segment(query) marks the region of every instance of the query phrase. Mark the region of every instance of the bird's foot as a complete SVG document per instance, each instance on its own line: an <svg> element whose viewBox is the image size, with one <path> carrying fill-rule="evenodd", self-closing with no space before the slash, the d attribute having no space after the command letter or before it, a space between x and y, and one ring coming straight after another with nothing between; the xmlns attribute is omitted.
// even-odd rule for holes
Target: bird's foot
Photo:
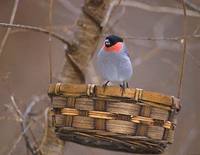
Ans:
<svg viewBox="0 0 200 155"><path fill-rule="evenodd" d="M126 88L129 88L128 82L125 82L125 81L121 84L120 85L122 92L121 96L123 96L124 93Z"/></svg>
<svg viewBox="0 0 200 155"><path fill-rule="evenodd" d="M110 81L108 81L104 84L103 85L103 90L105 93L105 90L108 85Z"/></svg>

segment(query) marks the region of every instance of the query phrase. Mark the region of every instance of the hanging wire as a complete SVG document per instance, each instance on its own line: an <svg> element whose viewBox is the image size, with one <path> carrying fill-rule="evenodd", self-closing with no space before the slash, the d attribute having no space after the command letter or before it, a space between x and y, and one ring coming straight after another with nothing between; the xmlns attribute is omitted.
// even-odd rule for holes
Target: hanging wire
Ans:
<svg viewBox="0 0 200 155"><path fill-rule="evenodd" d="M183 43L183 53L181 61L179 73L178 86L177 97L180 98L182 86L183 81L184 69L186 59L186 55L187 41L186 29L187 27L186 28L187 24L186 26L187 22L187 17L186 8L184 0L181 0L183 9L184 16L183 27L183 40L182 38L181 43Z"/></svg>
<svg viewBox="0 0 200 155"><path fill-rule="evenodd" d="M53 0L49 0L49 14L48 18L49 30L49 50L48 54L49 64L49 83L51 84L53 82L52 77L52 35L51 37L52 31L52 14L53 4ZM50 103L52 106L53 102L53 97L50 97Z"/></svg>
<svg viewBox="0 0 200 155"><path fill-rule="evenodd" d="M52 83L52 36L51 38L52 30L52 14L53 4L53 0L49 0L49 14L48 18L49 30L49 50L48 54L49 64L49 83Z"/></svg>

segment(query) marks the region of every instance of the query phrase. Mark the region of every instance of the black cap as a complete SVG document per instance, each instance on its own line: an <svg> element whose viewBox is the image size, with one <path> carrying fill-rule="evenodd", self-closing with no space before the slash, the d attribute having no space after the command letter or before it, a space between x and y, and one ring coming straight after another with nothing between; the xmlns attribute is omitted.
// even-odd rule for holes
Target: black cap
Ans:
<svg viewBox="0 0 200 155"><path fill-rule="evenodd" d="M114 35L109 35L111 36L107 36L105 39L105 45L106 47L110 47L114 45L119 42L123 42L123 39L121 37Z"/></svg>

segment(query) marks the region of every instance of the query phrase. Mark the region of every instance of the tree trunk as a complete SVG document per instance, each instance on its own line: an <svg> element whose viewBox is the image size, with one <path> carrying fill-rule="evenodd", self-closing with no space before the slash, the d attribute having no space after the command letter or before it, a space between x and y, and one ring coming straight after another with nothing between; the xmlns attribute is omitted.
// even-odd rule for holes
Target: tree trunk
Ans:
<svg viewBox="0 0 200 155"><path fill-rule="evenodd" d="M64 65L61 77L61 82L72 83L85 83L85 74L87 70L87 67L92 56L96 49L102 30L101 24L108 9L109 3L110 5L110 0L85 0L84 6L82 8L82 12L76 24L76 29L74 34L74 38L72 42L71 46L69 46L66 52L66 58L65 65ZM49 124L48 129L47 136L44 147L43 148L44 153L50 155L59 155L63 154L64 144L64 142L57 138L54 132L54 130L51 126L51 115L49 111Z"/></svg>

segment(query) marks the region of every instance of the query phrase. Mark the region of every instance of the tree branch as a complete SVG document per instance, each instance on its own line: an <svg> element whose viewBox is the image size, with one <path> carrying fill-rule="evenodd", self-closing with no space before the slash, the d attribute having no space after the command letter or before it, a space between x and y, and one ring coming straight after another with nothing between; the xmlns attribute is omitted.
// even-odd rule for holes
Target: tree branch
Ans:
<svg viewBox="0 0 200 155"><path fill-rule="evenodd" d="M8 154L8 155L12 155L12 154L15 149L17 145L21 140L26 133L29 129L33 123L32 121L31 124L30 122L19 136L13 145Z"/></svg>
<svg viewBox="0 0 200 155"><path fill-rule="evenodd" d="M74 39L77 43L76 49L72 53L70 50L66 52L66 58L67 60L63 68L62 74L60 79L62 82L81 83L85 83L85 77L85 73L87 73L87 68L92 55L95 51L102 32L102 28L101 24L103 21L105 17L105 15L109 16L111 15L107 13L107 10L111 1L107 0L86 0L84 4L82 11L78 20L76 23L76 30L74 34Z"/></svg>
<svg viewBox="0 0 200 155"><path fill-rule="evenodd" d="M11 28L8 28L2 40L0 47L0 56L3 51L3 49L5 45L8 38L9 34L11 30ZM19 0L15 0L15 1L13 9L10 20L10 22L8 23L13 24L17 9L18 8Z"/></svg>
<svg viewBox="0 0 200 155"><path fill-rule="evenodd" d="M173 8L171 7L155 6L149 5L145 3L133 0L125 0L121 2L121 5L132 7L135 7L146 11L158 13L167 13L171 14L182 15L182 16L184 15L182 9ZM200 13L196 11L191 10L187 10L187 16L196 17L200 17Z"/></svg>
<svg viewBox="0 0 200 155"><path fill-rule="evenodd" d="M44 133L40 144L37 150L39 151L41 149L43 150L44 154L52 155L57 154L55 155L60 155L62 154L65 142L59 139L56 135L54 131L54 128L51 127L52 122L48 120L52 119L52 115L50 115L51 109L49 107L45 109L45 113ZM51 40L52 28L52 20L53 6L54 0L49 0L49 21L48 19L50 29L49 38L49 54L48 52L49 60L49 73L50 81L48 82L52 83L52 57L51 53L52 49L51 43L52 39ZM53 98L51 98L51 105L53 101ZM53 152L52 150L53 148Z"/></svg>
<svg viewBox="0 0 200 155"><path fill-rule="evenodd" d="M71 43L62 36L54 32L51 32L51 35L50 32L48 30L38 27L26 25L16 24L0 23L0 27L6 27L13 28L24 29L32 31L39 32L49 35L49 34L53 37L59 40L65 44L67 44L67 45L69 48L74 45L71 44Z"/></svg>
<svg viewBox="0 0 200 155"><path fill-rule="evenodd" d="M154 41L180 41L184 38L183 36L169 37L148 37L132 36L125 36L122 38L133 40L139 40ZM186 38L189 39L199 39L200 37L200 35L193 34L191 35L186 35ZM103 37L107 36L107 34L103 34L103 35L100 36Z"/></svg>
<svg viewBox="0 0 200 155"><path fill-rule="evenodd" d="M0 121L3 121L1 120L6 121L12 121L21 122L22 120L21 119L12 117L0 116Z"/></svg>
<svg viewBox="0 0 200 155"><path fill-rule="evenodd" d="M14 96L12 96L10 97L12 102L11 102L14 109L17 114L17 115L20 120L21 130L21 134L15 143L14 143L12 148L9 153L10 155L13 152L17 145L20 141L23 136L25 141L25 142L28 149L32 154L37 155L41 155L42 153L40 149L38 149L37 142L33 133L31 129L31 124L33 123L28 120L31 120L29 114L31 113L32 109L36 103L37 103L41 100L47 97L46 95L41 95L43 96L37 97L37 96L33 98L29 105L26 109L24 114L23 115L17 104ZM26 132L29 131L30 131L31 134L34 142L36 144L32 144L29 137ZM40 117L36 118L39 119L39 118ZM30 125L30 127L28 126Z"/></svg>
<svg viewBox="0 0 200 155"><path fill-rule="evenodd" d="M199 7L193 3L189 0L184 0L185 4L190 8L193 10L194 10L200 13L200 7Z"/></svg>
<svg viewBox="0 0 200 155"><path fill-rule="evenodd" d="M37 27L26 25L12 24L4 23L0 23L0 27L9 27L18 29L22 29L27 30L39 32L49 35L49 34L56 39L58 39L59 40L65 44L67 44L70 49L74 49L76 47L72 47L75 45L74 44L67 40L62 36L54 32L51 32L51 35L50 32L46 29L42 29L44 28ZM146 37L130 36L124 36L125 39L142 40L159 41L159 40L162 41L166 41L164 40L171 41L178 41L182 39L183 38L182 36L176 37ZM188 40L189 39L194 38L200 38L200 35L194 34L192 35L187 35ZM103 37L107 36L107 34L102 34L101 37Z"/></svg>
<svg viewBox="0 0 200 155"><path fill-rule="evenodd" d="M78 9L80 8L75 7L71 2L67 0L68 1L64 0L58 0L58 4L59 2L65 9L70 11L72 13L76 15L78 15L82 12Z"/></svg>
<svg viewBox="0 0 200 155"><path fill-rule="evenodd" d="M179 72L178 85L177 93L177 97L180 98L182 86L184 73L184 67L186 62L187 44L187 31L186 33L187 29L187 13L186 6L184 0L180 0L182 1L182 4L183 10L182 10L184 15L183 24L183 51L181 61Z"/></svg>
<svg viewBox="0 0 200 155"><path fill-rule="evenodd" d="M109 6L108 11L107 11L103 21L101 24L101 27L104 28L107 24L110 18L113 11L114 6L117 4L117 1L115 0L111 2Z"/></svg>
<svg viewBox="0 0 200 155"><path fill-rule="evenodd" d="M23 135L22 133L21 136L22 134L21 138L23 136L25 140L27 148L31 151L32 154L36 154L34 152L34 150L30 142L29 141L28 136L27 136L25 131L27 131L25 130L29 131L27 130L30 128L26 129L26 127L24 123L25 118L24 117L16 103L14 96L11 96L11 98L12 104L19 118L20 118L24 121L20 122L20 123ZM20 137L20 139L18 138L19 139L15 142L19 142L21 139ZM15 146L17 145L17 143L14 145L12 146ZM12 152L13 151L9 152L11 154ZM13 150L12 148L11 150Z"/></svg>

